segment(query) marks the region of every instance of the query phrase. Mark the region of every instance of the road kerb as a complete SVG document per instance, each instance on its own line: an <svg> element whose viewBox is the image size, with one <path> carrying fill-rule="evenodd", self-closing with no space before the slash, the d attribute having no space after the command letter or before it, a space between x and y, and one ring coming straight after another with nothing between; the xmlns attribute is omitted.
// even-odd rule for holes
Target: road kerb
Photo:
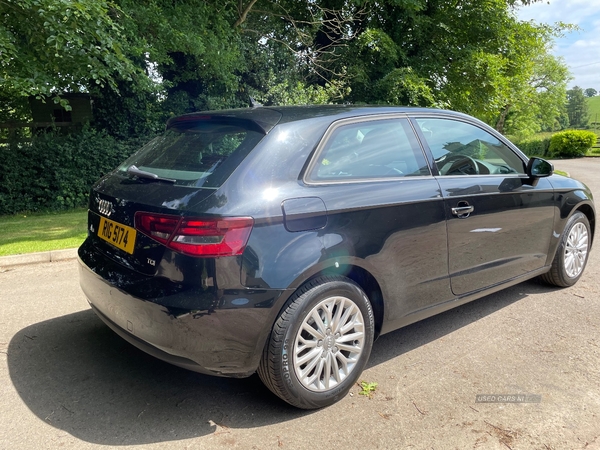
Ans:
<svg viewBox="0 0 600 450"><path fill-rule="evenodd" d="M5 268L22 265L36 264L74 259L77 257L77 248L70 248L72 249L56 250L16 255L12 255L0 257L0 268Z"/></svg>

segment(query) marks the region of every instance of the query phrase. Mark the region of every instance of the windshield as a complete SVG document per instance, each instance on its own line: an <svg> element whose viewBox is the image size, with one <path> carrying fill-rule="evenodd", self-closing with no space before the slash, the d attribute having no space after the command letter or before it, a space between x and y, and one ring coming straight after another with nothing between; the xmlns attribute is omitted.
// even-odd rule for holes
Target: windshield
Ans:
<svg viewBox="0 0 600 450"><path fill-rule="evenodd" d="M181 186L217 188L224 182L264 135L257 131L246 129L238 123L234 125L219 123L198 121L200 122L185 123L170 129L163 135L152 140L124 162L117 170L127 176L127 169L133 165L139 170L155 174L160 177L175 180L175 184Z"/></svg>

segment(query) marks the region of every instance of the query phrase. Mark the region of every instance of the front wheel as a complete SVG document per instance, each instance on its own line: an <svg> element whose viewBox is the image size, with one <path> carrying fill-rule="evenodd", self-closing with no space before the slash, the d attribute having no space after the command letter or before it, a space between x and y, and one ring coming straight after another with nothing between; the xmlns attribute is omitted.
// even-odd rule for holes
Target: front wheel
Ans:
<svg viewBox="0 0 600 450"><path fill-rule="evenodd" d="M367 297L358 285L345 277L323 276L304 285L291 297L273 328L269 341L265 347L258 373L264 384L275 394L292 405L304 409L315 409L331 405L345 396L362 372L370 354L374 337L374 321L372 307Z"/></svg>
<svg viewBox="0 0 600 450"><path fill-rule="evenodd" d="M548 283L562 287L566 287L574 285L582 275L587 262L591 241L590 225L586 216L580 212L576 212L569 219L560 240L558 248L554 259L550 271L540 277Z"/></svg>

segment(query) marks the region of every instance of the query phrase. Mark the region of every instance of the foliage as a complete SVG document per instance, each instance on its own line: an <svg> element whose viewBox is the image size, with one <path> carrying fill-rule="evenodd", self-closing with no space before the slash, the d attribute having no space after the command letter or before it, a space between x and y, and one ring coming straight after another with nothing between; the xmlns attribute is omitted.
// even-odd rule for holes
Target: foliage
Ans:
<svg viewBox="0 0 600 450"><path fill-rule="evenodd" d="M97 86L91 89L91 95L93 100L94 128L103 131L120 140L126 140L132 137L154 135L164 130L165 123L169 116L157 100L157 94L149 90L137 89L129 81L117 80L118 93L106 86L104 87Z"/></svg>
<svg viewBox="0 0 600 450"><path fill-rule="evenodd" d="M304 82L298 81L293 85L287 81L272 85L265 94L256 93L256 99L266 105L295 105L326 104L332 102L332 100L343 97L345 89L343 83L335 81L328 83L324 86L316 85L307 86Z"/></svg>
<svg viewBox="0 0 600 450"><path fill-rule="evenodd" d="M245 62L242 56L242 48L239 34L232 25L236 21L238 2L228 1L214 3L201 0L172 1L162 0L149 1L117 0L126 14L123 21L128 40L133 48L137 49L135 56L140 58L148 74L160 78L166 89L166 96L177 95L187 98L188 104L178 103L183 108L173 112L177 114L194 110L222 108L230 106L233 96L239 87L238 72L245 70Z"/></svg>
<svg viewBox="0 0 600 450"><path fill-rule="evenodd" d="M15 97L3 92L0 87L0 123L14 123L29 122L31 113L29 103L25 97ZM5 140L10 137L15 138L30 138L30 133L29 128L23 128L18 127L14 128L0 128L0 139Z"/></svg>
<svg viewBox="0 0 600 450"><path fill-rule="evenodd" d="M584 93L586 97L593 97L597 95L598 93L598 91L592 88L588 88L586 89L585 89Z"/></svg>
<svg viewBox="0 0 600 450"><path fill-rule="evenodd" d="M377 389L378 383L376 382L370 382L362 381L359 386L361 389L361 391L359 391L359 395L363 395L368 397L370 400L374 394L375 390Z"/></svg>
<svg viewBox="0 0 600 450"><path fill-rule="evenodd" d="M582 157L586 155L589 149L596 143L597 135L593 132L582 130L568 130L556 133L552 136L549 149L550 153L553 157L571 158L576 157Z"/></svg>
<svg viewBox="0 0 600 450"><path fill-rule="evenodd" d="M7 0L0 3L0 84L4 93L14 97L26 97L32 95L40 97L54 97L57 103L62 92L79 92L83 86L96 85L110 85L114 87L116 78L131 80L138 78L140 71L124 53L124 28L118 23L123 13L114 3L104 0Z"/></svg>
<svg viewBox="0 0 600 450"><path fill-rule="evenodd" d="M26 97L10 95L10 93L3 91L0 87L0 123L12 121L17 122L25 122L29 120L31 113L29 103Z"/></svg>
<svg viewBox="0 0 600 450"><path fill-rule="evenodd" d="M545 134L547 135L539 136L538 135L522 140L513 140L513 143L524 153L529 157L533 156L546 157L550 156L549 150L551 139L551 135Z"/></svg>
<svg viewBox="0 0 600 450"><path fill-rule="evenodd" d="M571 127L582 128L586 127L589 119L589 115L588 106L583 91L580 87L576 86L575 87L567 91L567 102L568 100L567 111Z"/></svg>
<svg viewBox="0 0 600 450"><path fill-rule="evenodd" d="M437 105L432 90L426 80L415 74L411 68L397 68L387 74L375 84L375 92L377 96L377 101L394 105L408 105L429 107Z"/></svg>
<svg viewBox="0 0 600 450"><path fill-rule="evenodd" d="M540 55L532 55L532 64L530 77L518 101L513 102L507 115L503 130L496 124L500 131L527 136L540 131L557 131L565 128L569 124L565 106L566 86L570 76L563 60L542 52Z"/></svg>
<svg viewBox="0 0 600 450"><path fill-rule="evenodd" d="M0 215L26 211L35 211L48 209L57 210L86 206L91 185L100 177L114 168L140 146L140 140L118 141L106 133L86 127L80 131L67 135L61 135L58 131L36 135L30 142L14 142L0 147L1 156L0 179Z"/></svg>
<svg viewBox="0 0 600 450"><path fill-rule="evenodd" d="M249 94L267 103L345 102L398 104L445 107L470 113L507 132L525 134L542 129L558 129L567 73L564 63L547 55L553 37L566 27L551 28L517 20L512 8L533 2L528 0L318 0L307 2L288 0L225 0L221 2L149 0L14 0L0 4L5 25L0 30L0 50L3 73L8 77L2 91L20 95L58 96L61 92L86 91L93 95L97 127L119 137L154 133L169 116L197 110L246 106Z"/></svg>
<svg viewBox="0 0 600 450"><path fill-rule="evenodd" d="M446 1L397 0L380 2L370 1L360 2L365 8L364 15L356 22L354 36L342 58L351 92L347 99L353 102L384 103L442 107L462 111L476 116L503 132L526 135L542 130L555 130L565 127L564 100L569 73L563 60L552 57L549 53L554 38L571 27L561 24L551 27L518 21L510 8L516 3L503 0L469 1Z"/></svg>

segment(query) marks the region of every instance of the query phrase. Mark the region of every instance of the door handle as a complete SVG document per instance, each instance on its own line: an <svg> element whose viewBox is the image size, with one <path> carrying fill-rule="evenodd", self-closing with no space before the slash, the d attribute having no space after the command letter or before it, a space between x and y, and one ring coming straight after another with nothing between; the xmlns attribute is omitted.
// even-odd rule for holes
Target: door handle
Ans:
<svg viewBox="0 0 600 450"><path fill-rule="evenodd" d="M451 208L451 213L459 218L467 218L474 211L474 207L466 202L459 202L459 206Z"/></svg>

